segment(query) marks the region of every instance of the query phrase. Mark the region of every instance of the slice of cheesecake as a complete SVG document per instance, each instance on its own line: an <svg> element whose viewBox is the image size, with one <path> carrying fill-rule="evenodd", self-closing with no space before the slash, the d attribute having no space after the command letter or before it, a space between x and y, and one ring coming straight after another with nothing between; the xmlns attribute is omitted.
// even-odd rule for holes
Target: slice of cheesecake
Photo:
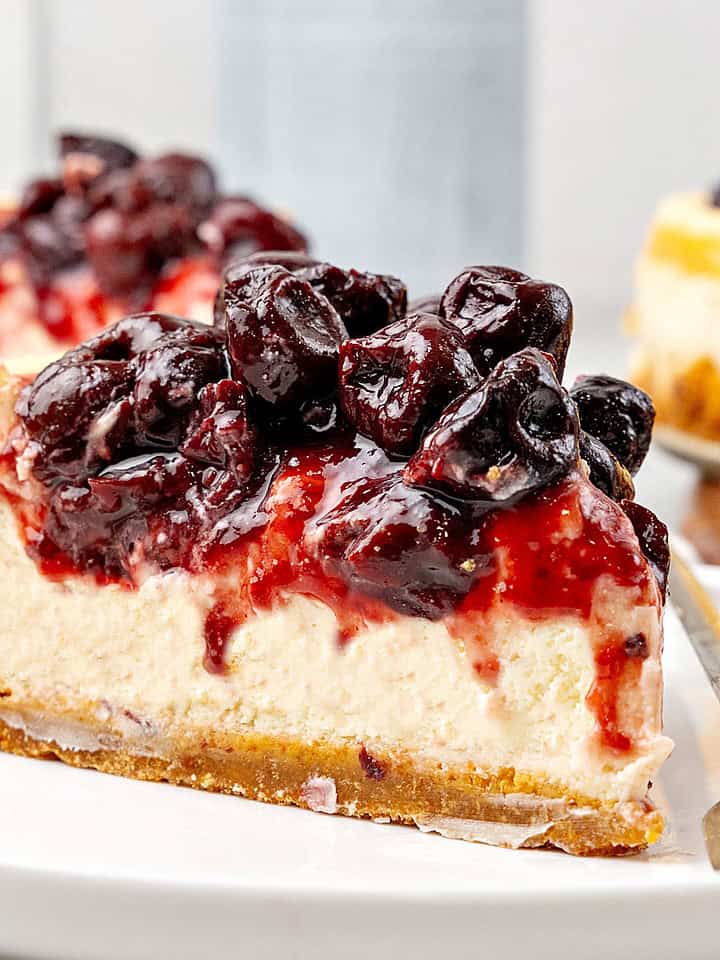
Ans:
<svg viewBox="0 0 720 960"><path fill-rule="evenodd" d="M126 145L95 136L64 134L59 138L60 170L56 177L30 180L17 205L0 207L0 356L14 368L15 357L59 352L89 337L132 310L154 309L209 322L222 270L226 259L262 250L307 250L307 239L286 220L243 196L227 196L219 191L213 169L201 158L175 153L142 158Z"/></svg>
<svg viewBox="0 0 720 960"><path fill-rule="evenodd" d="M662 616L668 557L664 526L633 500L630 476L646 451L651 424L646 400L626 383L591 377L568 393L559 383L571 332L572 312L564 291L503 268L473 266L455 278L430 313L407 314L405 289L398 280L280 255L250 258L229 269L212 328L154 313L127 318L70 352L30 382L8 376L2 387L3 458L0 467L0 742L4 749L140 778L162 780L320 811L410 823L448 836L514 846L554 846L575 853L619 853L644 848L662 833L662 818L647 799L648 786L672 746L662 734Z"/></svg>
<svg viewBox="0 0 720 960"><path fill-rule="evenodd" d="M645 247L637 263L633 305L628 314L628 331L638 339L631 371L634 380L653 396L660 424L714 440L720 440L720 193L719 189L710 195L696 193L674 194L664 199L659 205L650 228Z"/></svg>

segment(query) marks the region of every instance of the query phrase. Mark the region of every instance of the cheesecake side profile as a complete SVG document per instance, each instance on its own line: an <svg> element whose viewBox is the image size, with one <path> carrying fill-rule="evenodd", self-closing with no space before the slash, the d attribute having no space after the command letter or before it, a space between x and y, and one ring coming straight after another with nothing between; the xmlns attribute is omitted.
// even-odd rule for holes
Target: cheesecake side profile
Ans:
<svg viewBox="0 0 720 960"><path fill-rule="evenodd" d="M627 330L637 341L631 367L631 378L651 395L657 409L658 423L713 440L720 440L720 191L711 194L689 193L671 195L660 203L654 217L644 249L637 263L633 304L627 316Z"/></svg>
<svg viewBox="0 0 720 960"><path fill-rule="evenodd" d="M143 158L123 143L96 136L65 132L58 138L59 170L55 176L28 181L17 203L0 208L0 354L14 369L38 371L43 365L38 356L57 355L130 312L153 309L209 322L223 267L229 260L261 250L307 251L307 239L291 223L244 196L222 194L214 171L204 159L178 152Z"/></svg>
<svg viewBox="0 0 720 960"><path fill-rule="evenodd" d="M633 479L651 440L653 405L640 390L607 376L585 376L566 391L561 381L572 330L572 307L564 290L505 267L468 267L418 310L397 278L338 268L296 252L248 256L228 267L211 326L155 312L126 317L70 351L31 380L6 375L2 387L0 489L0 745L7 750L144 779L154 779L338 814L409 823L447 836L510 846L552 846L577 854L615 854L640 850L660 837L663 822L647 791L673 744L662 734L662 619L668 563L667 533L659 519L633 500Z"/></svg>

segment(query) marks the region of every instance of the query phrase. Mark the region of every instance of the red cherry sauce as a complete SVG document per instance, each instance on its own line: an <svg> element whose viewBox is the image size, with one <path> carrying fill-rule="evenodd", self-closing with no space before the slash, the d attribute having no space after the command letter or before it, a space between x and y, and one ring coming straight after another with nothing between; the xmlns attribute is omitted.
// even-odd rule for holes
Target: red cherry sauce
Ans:
<svg viewBox="0 0 720 960"><path fill-rule="evenodd" d="M345 644L362 629L406 615L444 621L453 636L464 643L476 674L486 683L494 683L502 667L492 647L492 619L511 609L532 620L569 614L590 622L596 645L597 676L588 696L604 744L619 751L631 749L631 738L617 726L617 699L620 686L636 677L642 660L626 650L627 637L610 621L603 621L592 603L598 577L608 577L621 587L637 589L637 602L660 604L659 595L630 523L622 509L577 475L503 510L448 502L402 483L402 463L392 462L374 443L361 437L336 436L333 442L285 449L253 496L192 512L203 485L187 488L179 527L178 508L155 515L142 503L145 539L129 542L122 582L132 585L135 555L157 569L182 566L194 573L214 572L219 586L205 625L205 666L213 673L223 672L231 632L257 611L272 609L294 594L316 598L331 608L337 619L339 644ZM80 571L101 577L95 561L73 565L66 557L74 542L61 542L62 525L50 527L42 509L33 519L23 518L29 553L42 561L44 573L57 577ZM124 539L117 514L104 515L95 507L81 523L83 535L92 530L92 557L112 556L115 565L108 578L116 578Z"/></svg>

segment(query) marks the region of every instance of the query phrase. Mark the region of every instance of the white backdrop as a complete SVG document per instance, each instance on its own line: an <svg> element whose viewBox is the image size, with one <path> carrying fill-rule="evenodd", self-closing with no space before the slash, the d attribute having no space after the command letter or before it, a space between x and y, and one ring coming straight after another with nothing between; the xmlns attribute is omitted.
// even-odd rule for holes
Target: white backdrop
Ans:
<svg viewBox="0 0 720 960"><path fill-rule="evenodd" d="M580 311L589 310L597 322L612 324L630 292L631 264L658 196L673 189L702 189L720 179L720 0L530 0L529 62L528 257L533 270L567 284Z"/></svg>
<svg viewBox="0 0 720 960"><path fill-rule="evenodd" d="M439 283L450 259L509 259L568 286L581 317L590 315L593 323L579 327L580 337L607 330L607 344L629 292L632 262L657 197L669 189L706 186L720 176L720 120L717 116L720 0L446 0L359 0L347 4L313 0L0 0L0 189L9 189L48 160L48 131L67 125L125 132L147 150L171 145L202 148L223 162L229 178L291 208L311 224L324 253L411 273L415 288ZM304 131L301 107L293 117L281 105L309 75L314 83ZM353 132L352 107L360 108L358 127L375 130L386 146L363 153L363 139ZM293 36L308 49L303 76L282 63L292 55ZM288 157L289 133L307 140ZM391 116L373 124L362 108ZM252 83L272 91L259 101ZM342 18L347 20L346 49L342 48ZM376 45L363 60L362 41ZM283 27L275 33L268 9ZM334 45L334 56L323 52L323 43ZM350 186L337 206L344 179Z"/></svg>
<svg viewBox="0 0 720 960"><path fill-rule="evenodd" d="M295 211L312 226L317 247L326 257L399 271L419 290L439 285L453 264L481 260L513 263L566 285L576 305L576 332L569 364L570 374L589 369L622 373L627 349L617 330L630 293L632 263L658 195L675 188L706 187L720 177L720 120L717 107L720 48L720 0L287 0L0 0L0 189L11 189L49 161L49 131L65 125L123 133L148 150L170 145L204 150L222 162L227 178ZM670 521L676 518L692 473L655 451L640 480L640 496ZM298 83L308 84L297 109L285 108ZM294 70L293 46L302 53L303 77ZM358 134L363 127L377 132L371 144ZM363 42L375 44L373 56L363 57Z"/></svg>

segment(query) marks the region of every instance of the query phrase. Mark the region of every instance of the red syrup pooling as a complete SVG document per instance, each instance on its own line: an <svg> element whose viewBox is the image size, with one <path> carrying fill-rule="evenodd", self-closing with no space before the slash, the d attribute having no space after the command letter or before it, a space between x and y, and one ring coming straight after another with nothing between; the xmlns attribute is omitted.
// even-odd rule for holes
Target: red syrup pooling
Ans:
<svg viewBox="0 0 720 960"><path fill-rule="evenodd" d="M140 556L144 571L182 567L196 574L211 572L216 580L216 602L207 615L205 665L213 673L223 672L231 632L255 612L275 608L295 594L316 598L331 608L337 620L341 646L369 625L391 621L402 614L444 621L452 635L469 643L467 648L476 671L485 682L493 683L501 667L490 645L482 641L483 617L512 608L532 620L566 614L593 619L593 591L599 576L608 576L621 587L636 587L638 602L659 603L659 595L630 524L620 508L576 474L502 511L449 501L402 483L403 464L389 460L379 447L359 435L337 434L331 442L299 446L279 453L252 496L240 495L233 484L225 501L211 485L206 490L207 471L189 467L187 485L170 509L137 506L134 514L126 501L106 514L97 508L59 516L43 504L34 517L23 516L28 550L46 574L56 577L80 572L132 585ZM617 727L617 693L640 662L625 651L626 637L609 623L593 622L598 674L588 698L604 743L617 750L630 750L631 738Z"/></svg>

